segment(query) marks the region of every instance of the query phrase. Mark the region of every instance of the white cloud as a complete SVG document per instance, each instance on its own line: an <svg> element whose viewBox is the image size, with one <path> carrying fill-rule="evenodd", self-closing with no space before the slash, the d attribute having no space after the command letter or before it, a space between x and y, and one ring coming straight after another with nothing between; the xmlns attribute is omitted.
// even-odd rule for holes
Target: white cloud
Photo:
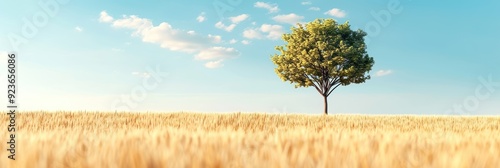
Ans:
<svg viewBox="0 0 500 168"><path fill-rule="evenodd" d="M228 26L225 25L220 21L216 23L215 26L217 28L222 29L228 32L231 32L236 26L237 25L233 23Z"/></svg>
<svg viewBox="0 0 500 168"><path fill-rule="evenodd" d="M239 23L247 19L250 16L247 14L242 14L237 16L231 17L230 18L231 22L232 22L231 24L227 26L223 23L220 21L215 24L215 27L226 31L229 32L231 32L237 25Z"/></svg>
<svg viewBox="0 0 500 168"><path fill-rule="evenodd" d="M146 72L142 73L138 72L132 72L132 75L135 76L142 78L149 78L152 76L150 74Z"/></svg>
<svg viewBox="0 0 500 168"><path fill-rule="evenodd" d="M255 25L256 25L256 22L253 22L250 24Z"/></svg>
<svg viewBox="0 0 500 168"><path fill-rule="evenodd" d="M264 37L274 40L281 38L284 33L283 27L279 25L262 24L260 28L249 28L244 31L243 34L244 37L250 39L261 39Z"/></svg>
<svg viewBox="0 0 500 168"><path fill-rule="evenodd" d="M393 73L393 71L391 70L380 70L376 72L375 76L379 77L389 75Z"/></svg>
<svg viewBox="0 0 500 168"><path fill-rule="evenodd" d="M219 60L215 61L211 61L206 63L205 66L206 67L211 69L218 68L223 66L222 61L224 60Z"/></svg>
<svg viewBox="0 0 500 168"><path fill-rule="evenodd" d="M319 11L321 9L318 7L311 7L307 10Z"/></svg>
<svg viewBox="0 0 500 168"><path fill-rule="evenodd" d="M237 40L233 39L232 38L229 42L230 44L234 44L238 42Z"/></svg>
<svg viewBox="0 0 500 168"><path fill-rule="evenodd" d="M104 22L108 23L113 21L113 17L109 16L106 11L102 11L101 13L100 11L100 16L99 20L100 22Z"/></svg>
<svg viewBox="0 0 500 168"><path fill-rule="evenodd" d="M313 4L309 1L305 1L300 3L303 5L309 5Z"/></svg>
<svg viewBox="0 0 500 168"><path fill-rule="evenodd" d="M272 18L274 20L278 22L291 24L292 25L296 25L296 24L301 22L302 19L304 19L304 16L300 16L293 13L289 13L291 14L283 15L279 15Z"/></svg>
<svg viewBox="0 0 500 168"><path fill-rule="evenodd" d="M254 7L267 9L269 12L270 13L275 13L279 11L279 9L277 5L275 4L271 4L263 2L256 2L254 5Z"/></svg>
<svg viewBox="0 0 500 168"><path fill-rule="evenodd" d="M342 18L346 16L346 12L343 10L341 10L337 8L334 8L330 10L324 13L324 14L339 18Z"/></svg>
<svg viewBox="0 0 500 168"><path fill-rule="evenodd" d="M180 30L174 29L167 23L163 22L158 26L154 27L150 27L144 30L142 29L137 29L137 32L139 32L142 39L145 42L160 44L161 47L169 49L173 51L182 51L190 53L198 51L203 49L207 47L213 40L212 38L195 35L192 35L186 32Z"/></svg>
<svg viewBox="0 0 500 168"><path fill-rule="evenodd" d="M211 41L214 43L218 43L222 42L222 40L221 36L217 35L213 35L209 34L208 37L213 40Z"/></svg>
<svg viewBox="0 0 500 168"><path fill-rule="evenodd" d="M262 38L262 34L260 33L258 29L247 29L243 32L243 36L246 38L251 39L260 39Z"/></svg>
<svg viewBox="0 0 500 168"><path fill-rule="evenodd" d="M78 26L76 28L75 26L75 31L80 32L84 31L82 30L84 29Z"/></svg>
<svg viewBox="0 0 500 168"><path fill-rule="evenodd" d="M195 57L195 59L200 60L216 60L228 58L239 55L239 52L233 48L216 47L213 47L200 51Z"/></svg>
<svg viewBox="0 0 500 168"><path fill-rule="evenodd" d="M202 12L196 19L198 22L202 22L206 20L205 13L206 12Z"/></svg>
<svg viewBox="0 0 500 168"><path fill-rule="evenodd" d="M283 27L279 25L275 25L263 24L260 29L262 32L267 33L268 33L267 38L275 40L281 38L282 34L284 33L283 28Z"/></svg>
<svg viewBox="0 0 500 168"><path fill-rule="evenodd" d="M135 29L137 34L146 33L147 33L152 29L160 27L163 28L167 28L171 29L171 26L167 23L163 25L160 24L158 27L154 27L150 19L140 18L139 17L134 15L128 16L124 15L122 19L118 19L112 22L112 26L116 28L122 28Z"/></svg>
<svg viewBox="0 0 500 168"><path fill-rule="evenodd" d="M239 52L233 48L227 48L213 45L222 42L221 37L216 35L209 35L205 36L196 34L194 31L186 31L174 28L169 23L165 22L160 23L158 26L154 26L151 20L145 18L141 18L137 16L132 15L130 16L124 16L120 19L117 19L109 23L115 28L125 28L134 30L131 36L140 37L143 42L158 44L163 48L171 50L195 54L195 57L206 58L202 60L209 58L224 58L235 57L239 55Z"/></svg>
<svg viewBox="0 0 500 168"><path fill-rule="evenodd" d="M247 19L249 16L248 14L242 14L234 17L230 17L231 22L235 24L237 24Z"/></svg>
<svg viewBox="0 0 500 168"><path fill-rule="evenodd" d="M244 40L240 42L243 43L241 44L247 45L251 43L250 41Z"/></svg>

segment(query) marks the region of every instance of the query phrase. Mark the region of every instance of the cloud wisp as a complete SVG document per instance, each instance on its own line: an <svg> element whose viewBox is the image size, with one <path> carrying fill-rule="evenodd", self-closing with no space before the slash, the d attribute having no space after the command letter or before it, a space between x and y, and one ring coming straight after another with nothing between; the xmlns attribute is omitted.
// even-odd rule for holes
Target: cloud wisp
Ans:
<svg viewBox="0 0 500 168"><path fill-rule="evenodd" d="M80 32L84 31L82 30L84 29L79 26L77 26L76 28L75 26L75 31Z"/></svg>
<svg viewBox="0 0 500 168"><path fill-rule="evenodd" d="M215 24L215 27L226 31L229 32L231 32L237 25L238 24L243 21L250 17L249 16L248 14L242 14L237 16L231 17L229 18L232 24L226 25L220 21Z"/></svg>
<svg viewBox="0 0 500 168"><path fill-rule="evenodd" d="M204 22L206 19L205 12L203 12L195 19L199 22Z"/></svg>
<svg viewBox="0 0 500 168"><path fill-rule="evenodd" d="M202 54L203 59L197 59L195 60L212 61L219 61L219 65L225 59L237 57L240 53L236 49L217 46L216 45L221 42L221 36L207 34L207 36L200 35L193 31L186 31L173 28L173 26L166 22L163 22L156 26L154 26L151 20L133 15L128 16L126 15L119 19L114 19L105 11L101 11L99 20L102 22L108 23L115 28L121 28L133 30L132 36L141 38L143 42L158 44L161 47L173 51L185 52L186 53L193 54L197 57ZM212 68L215 66L205 66L208 68Z"/></svg>
<svg viewBox="0 0 500 168"><path fill-rule="evenodd" d="M282 15L278 15L272 18L275 21L281 23L285 23L293 25L296 25L298 23L302 23L302 21L304 18L304 16L301 16L294 13L289 13L291 14Z"/></svg>
<svg viewBox="0 0 500 168"><path fill-rule="evenodd" d="M263 2L256 2L254 5L254 7L259 8L267 9L269 13L275 13L279 11L279 9L278 5L274 4L267 3Z"/></svg>
<svg viewBox="0 0 500 168"><path fill-rule="evenodd" d="M375 76L378 77L386 76L391 74L394 72L391 70L380 70L376 72Z"/></svg>
<svg viewBox="0 0 500 168"><path fill-rule="evenodd" d="M282 37L282 36L285 32L282 26L280 25L263 24L259 27L261 28L247 28L243 33L243 37L244 37L248 39L261 39L265 38L273 40L276 40Z"/></svg>
<svg viewBox="0 0 500 168"><path fill-rule="evenodd" d="M337 8L334 8L324 13L326 15L327 15L339 18L343 18L348 14L343 10L341 10Z"/></svg>

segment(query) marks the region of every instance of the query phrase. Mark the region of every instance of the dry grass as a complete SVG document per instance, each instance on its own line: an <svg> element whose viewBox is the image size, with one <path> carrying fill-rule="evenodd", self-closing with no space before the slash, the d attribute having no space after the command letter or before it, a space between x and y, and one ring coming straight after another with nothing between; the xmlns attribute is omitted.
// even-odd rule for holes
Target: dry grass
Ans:
<svg viewBox="0 0 500 168"><path fill-rule="evenodd" d="M65 167L115 167L119 168L136 167L351 167L500 167L500 117L446 117L337 115L329 116L247 114L206 114L184 113L151 114L129 113L94 113L68 112L52 113L33 112L17 114L18 122L16 161L7 160L7 129L0 129L1 140L0 167L36 167L40 168ZM7 115L1 115L1 123L7 123Z"/></svg>

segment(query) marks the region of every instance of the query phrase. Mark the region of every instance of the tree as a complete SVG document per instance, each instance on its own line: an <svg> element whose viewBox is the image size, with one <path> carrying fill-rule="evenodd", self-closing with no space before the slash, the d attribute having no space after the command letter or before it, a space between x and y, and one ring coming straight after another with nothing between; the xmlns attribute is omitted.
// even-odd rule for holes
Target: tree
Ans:
<svg viewBox="0 0 500 168"><path fill-rule="evenodd" d="M288 81L295 84L295 88L312 86L324 97L324 114L328 114L328 96L340 85L345 86L353 83L356 84L363 83L370 78L369 73L374 63L374 59L367 54L364 38L367 34L363 31L359 29L356 31L351 30L348 22L339 25L334 19L317 19L304 25L297 24L298 27L291 27L291 34L283 34L282 39L287 43L282 46L276 46L276 49L282 53L272 55L271 59L276 66L275 71L280 78L284 81Z"/></svg>

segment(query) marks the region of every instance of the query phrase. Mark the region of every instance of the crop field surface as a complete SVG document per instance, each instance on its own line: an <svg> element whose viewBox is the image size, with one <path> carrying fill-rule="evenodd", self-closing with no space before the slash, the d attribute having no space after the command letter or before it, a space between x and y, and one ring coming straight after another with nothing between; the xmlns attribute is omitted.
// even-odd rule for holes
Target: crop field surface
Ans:
<svg viewBox="0 0 500 168"><path fill-rule="evenodd" d="M31 167L43 168L74 167L96 168L105 167L121 168L136 167L172 167L176 168L193 167L254 167L258 168L271 167L347 167L351 168L376 167L465 167L500 167L500 117L418 116L320 115L237 113L218 114L200 113L112 113L90 112L22 112L17 114L16 146L16 161L8 159L7 129L0 129L1 140L0 167L4 168ZM5 127L9 121L8 115L2 115L0 119Z"/></svg>

